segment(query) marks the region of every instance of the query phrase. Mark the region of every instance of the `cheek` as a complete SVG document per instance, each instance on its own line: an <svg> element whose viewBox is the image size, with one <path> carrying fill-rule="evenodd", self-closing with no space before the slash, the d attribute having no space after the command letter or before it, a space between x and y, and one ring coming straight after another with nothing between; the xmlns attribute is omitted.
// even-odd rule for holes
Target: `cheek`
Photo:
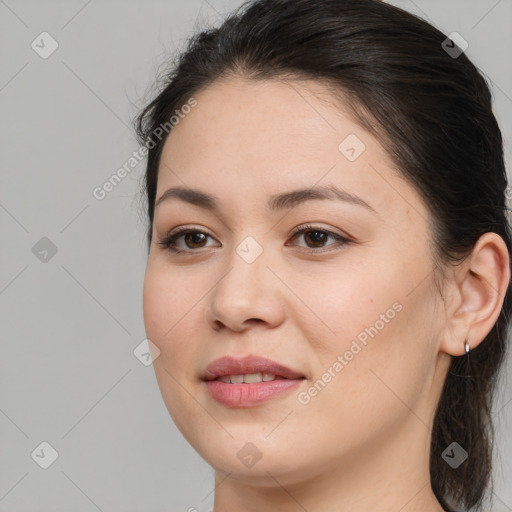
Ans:
<svg viewBox="0 0 512 512"><path fill-rule="evenodd" d="M343 322L338 322L339 330L349 333L334 339L326 351L310 386L298 399L298 416L304 421L308 418L313 424L322 425L323 437L316 442L324 447L321 451L329 453L333 446L339 446L339 451L364 445L372 439L377 439L398 424L408 419L413 411L426 420L426 416L417 406L428 378L428 365L422 355L421 339L410 337L406 339L412 331L407 325L407 307L405 306L384 327L375 321L375 329L360 330L342 326ZM339 445L340 438L344 442Z"/></svg>
<svg viewBox="0 0 512 512"><path fill-rule="evenodd" d="M413 402L420 393L422 385L428 376L429 365L424 363L431 357L434 326L430 325L433 318L433 292L427 280L417 288L410 276L425 274L411 266L407 269L398 262L394 268L389 265L381 269L375 266L330 273L329 280L316 279L314 288L311 277L295 281L297 295L304 296L310 309L305 315L295 315L300 321L300 329L311 346L315 361L313 379L318 383L303 400L317 403L319 415L330 409L329 405L338 401L347 405L345 412L360 410L363 415L368 409L397 411L393 403L400 409L400 402L392 390L407 403Z"/></svg>
<svg viewBox="0 0 512 512"><path fill-rule="evenodd" d="M187 314L197 299L188 287L180 280L179 275L171 275L169 271L156 263L149 263L146 271L143 288L143 313L146 332L149 338L153 335L155 344L168 343L164 340L171 340L182 320L186 318Z"/></svg>
<svg viewBox="0 0 512 512"><path fill-rule="evenodd" d="M290 313L299 326L304 338L311 344L313 349L319 357L319 363L325 367L331 364L337 356L350 349L354 340L358 340L362 346L371 339L382 337L382 333L389 330L389 325L396 322L399 315L401 294L389 270L381 271L375 266L367 269L362 261L339 268L327 266L316 271L298 273L294 276L289 275L288 280L294 284L293 291L302 301L297 302L297 310Z"/></svg>
<svg viewBox="0 0 512 512"><path fill-rule="evenodd" d="M149 339L162 350L160 339L165 331L165 326L170 321L169 316L169 312L173 311L172 305L168 303L169 299L168 293L162 285L160 280L156 279L156 273L152 272L148 269L145 277L143 289L143 314L146 333Z"/></svg>
<svg viewBox="0 0 512 512"><path fill-rule="evenodd" d="M183 373L187 370L196 370L195 363L199 350L198 344L204 339L204 302L200 300L204 294L204 290L190 285L190 280L179 276L177 272L170 275L166 269L161 269L156 265L148 266L145 277L143 289L143 312L146 335L160 349L160 354L154 363L155 371L165 378L165 370L183 380Z"/></svg>
<svg viewBox="0 0 512 512"><path fill-rule="evenodd" d="M166 276L165 270L158 270L155 265L147 267L143 288L143 311L146 335L158 348L161 354L153 361L153 366L162 397L171 417L181 431L187 436L187 420L198 415L197 405L184 390L183 385L186 379L192 378L192 374L185 373L193 368L191 363L197 355L197 349L193 341L201 338L195 333L190 336L183 336L184 332L192 332L192 324L197 321L198 317L186 297L191 294L187 292L186 287L179 288L179 293L175 292L176 281Z"/></svg>

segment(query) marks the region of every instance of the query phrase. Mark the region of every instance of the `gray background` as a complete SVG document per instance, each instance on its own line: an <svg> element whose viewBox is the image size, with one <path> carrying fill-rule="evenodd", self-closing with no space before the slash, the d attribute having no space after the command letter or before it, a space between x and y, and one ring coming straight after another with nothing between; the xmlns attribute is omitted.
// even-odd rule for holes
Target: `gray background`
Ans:
<svg viewBox="0 0 512 512"><path fill-rule="evenodd" d="M0 508L1 512L38 511L186 511L191 507L206 512L213 502L213 471L191 448L174 425L161 398L152 367L143 365L132 353L145 337L142 313L142 286L146 262L145 219L137 195L146 162L141 162L102 200L95 199L91 191L101 185L139 149L129 122L151 93L149 87L165 60L196 28L220 21L221 15L241 2L216 0L116 1L45 1L0 0L0 141L0 226L2 237L0 256ZM506 156L510 172L512 131L512 0L467 1L399 0L392 2L427 19L447 34L457 30L469 43L467 54L492 82L496 114L506 141ZM508 382L502 381L494 415L498 430L494 512L512 511L512 449L512 396ZM55 448L59 458L47 469L42 469L30 455L45 441ZM44 31L48 31L60 46L45 60L30 45Z"/></svg>

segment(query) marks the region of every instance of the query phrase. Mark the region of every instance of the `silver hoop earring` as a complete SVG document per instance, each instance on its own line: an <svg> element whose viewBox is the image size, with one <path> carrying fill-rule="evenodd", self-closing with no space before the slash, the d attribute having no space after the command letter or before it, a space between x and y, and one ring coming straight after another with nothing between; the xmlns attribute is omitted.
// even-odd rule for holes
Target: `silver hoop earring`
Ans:
<svg viewBox="0 0 512 512"><path fill-rule="evenodd" d="M469 340L465 338L464 345L465 355L467 355L467 360L464 361L464 366L468 367L467 368L467 375L463 375L455 373L451 371L449 371L450 374L456 377L468 378L472 377L469 372L470 371L471 359L469 356L470 350ZM461 359L464 356L460 356Z"/></svg>

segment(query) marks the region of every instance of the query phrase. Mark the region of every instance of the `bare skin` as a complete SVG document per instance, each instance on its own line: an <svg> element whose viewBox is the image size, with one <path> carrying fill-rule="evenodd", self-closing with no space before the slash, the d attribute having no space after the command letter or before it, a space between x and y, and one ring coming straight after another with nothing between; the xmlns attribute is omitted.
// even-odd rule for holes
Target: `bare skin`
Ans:
<svg viewBox="0 0 512 512"><path fill-rule="evenodd" d="M466 337L473 349L486 337L499 316L509 276L508 252L502 238L491 232L481 237L468 261L448 273L443 285L444 302L434 283L428 209L415 189L399 176L380 143L346 115L318 82L257 82L234 78L215 83L196 95L198 105L169 133L159 167L157 199L170 187L197 189L217 197L221 209L216 213L175 198L162 201L155 209L152 243L144 283L144 318L147 336L161 351L153 364L163 399L176 425L198 453L215 469L214 512L305 511L311 512L342 511L442 512L429 482L430 429L451 357L463 355ZM213 400L200 376L207 365L223 355L242 356L248 354L262 355L299 371L306 377L295 390L253 407L228 407ZM265 208L271 195L302 188L333 185L363 199L371 208L349 201L313 199L276 212ZM176 242L179 255L158 244L170 231L179 226L206 233L204 239L181 236ZM353 133L366 147L352 162L339 144ZM263 251L249 264L236 249L249 236ZM251 468L236 455L250 442L262 456ZM374 330L356 354L352 342L373 325ZM292 231L309 223L313 230L294 237ZM316 393L310 389L320 378L328 382ZM344 244L325 231L348 238ZM342 355L343 367L334 364Z"/></svg>

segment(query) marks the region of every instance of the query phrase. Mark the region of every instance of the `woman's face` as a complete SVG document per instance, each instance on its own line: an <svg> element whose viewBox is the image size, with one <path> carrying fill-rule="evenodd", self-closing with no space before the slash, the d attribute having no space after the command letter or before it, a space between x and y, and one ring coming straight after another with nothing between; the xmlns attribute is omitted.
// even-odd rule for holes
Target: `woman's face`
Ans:
<svg viewBox="0 0 512 512"><path fill-rule="evenodd" d="M204 459L216 469L253 484L278 480L282 485L343 468L343 461L367 461L386 456L388 470L390 446L403 448L402 468L411 454L427 460L426 445L416 441L429 438L429 428L449 358L438 354L443 323L434 285L427 210L415 189L399 176L378 141L348 118L319 83L265 81L259 82L233 79L215 83L194 97L198 104L172 129L163 149L158 176L157 201L170 188L179 187L189 194L170 194L155 207L153 236L144 283L144 318L147 337L160 349L154 367L163 399L179 430ZM267 358L294 371L286 379L264 380L257 374L240 383L204 381L207 366L223 356ZM278 374L280 370L251 363L243 368L220 366L220 374L259 373ZM176 227L195 231L173 239L178 254L160 244ZM209 201L193 201L192 190L214 197ZM311 225L306 232L294 235L295 230Z"/></svg>

